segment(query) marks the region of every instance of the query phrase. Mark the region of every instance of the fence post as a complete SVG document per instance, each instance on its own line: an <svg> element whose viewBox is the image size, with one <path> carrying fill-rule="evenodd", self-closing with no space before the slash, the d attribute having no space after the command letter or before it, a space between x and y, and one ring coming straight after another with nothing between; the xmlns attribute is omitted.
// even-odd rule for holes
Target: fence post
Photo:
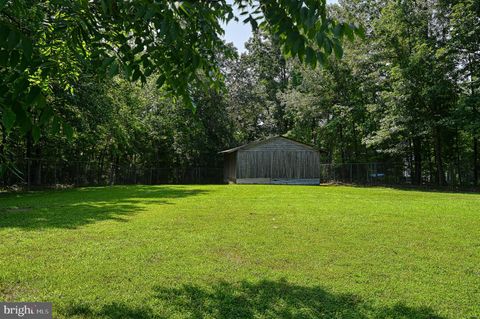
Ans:
<svg viewBox="0 0 480 319"><path fill-rule="evenodd" d="M352 172L353 168L353 165L354 164L350 163L350 181L352 185L353 183L353 170Z"/></svg>
<svg viewBox="0 0 480 319"><path fill-rule="evenodd" d="M57 182L57 169L56 160L54 163L54 180L55 188L58 183Z"/></svg>
<svg viewBox="0 0 480 319"><path fill-rule="evenodd" d="M30 159L27 159L27 189L30 190L31 184L31 164Z"/></svg>
<svg viewBox="0 0 480 319"><path fill-rule="evenodd" d="M78 162L76 162L75 165L75 183L77 187L78 185L78 181L79 171Z"/></svg>
<svg viewBox="0 0 480 319"><path fill-rule="evenodd" d="M369 165L371 164L367 163L365 164L366 172L366 183L364 184L368 184L369 182Z"/></svg>
<svg viewBox="0 0 480 319"><path fill-rule="evenodd" d="M135 163L133 166L134 174L134 184L137 184L137 171Z"/></svg>
<svg viewBox="0 0 480 319"><path fill-rule="evenodd" d="M111 187L114 183L114 165L115 164L111 163L110 172L110 178L109 183Z"/></svg>

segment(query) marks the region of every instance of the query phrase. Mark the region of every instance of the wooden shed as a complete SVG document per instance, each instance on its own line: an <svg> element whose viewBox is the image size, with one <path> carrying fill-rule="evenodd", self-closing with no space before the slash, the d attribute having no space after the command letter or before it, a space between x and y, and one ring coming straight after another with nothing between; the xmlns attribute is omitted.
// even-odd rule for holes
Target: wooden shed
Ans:
<svg viewBox="0 0 480 319"><path fill-rule="evenodd" d="M224 179L227 183L250 184L319 184L320 180L320 158L319 151L309 145L281 136L276 136L261 141L257 141L241 146L220 152L224 155Z"/></svg>

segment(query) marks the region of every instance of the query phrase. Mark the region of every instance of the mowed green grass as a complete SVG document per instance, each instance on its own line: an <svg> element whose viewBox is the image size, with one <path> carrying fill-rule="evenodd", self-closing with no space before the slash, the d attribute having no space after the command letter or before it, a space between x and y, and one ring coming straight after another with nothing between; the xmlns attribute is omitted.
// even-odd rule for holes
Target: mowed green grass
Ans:
<svg viewBox="0 0 480 319"><path fill-rule="evenodd" d="M378 188L236 185L194 186L125 186L0 195L0 301L53 301L54 318L66 318L480 318L480 195L425 192Z"/></svg>

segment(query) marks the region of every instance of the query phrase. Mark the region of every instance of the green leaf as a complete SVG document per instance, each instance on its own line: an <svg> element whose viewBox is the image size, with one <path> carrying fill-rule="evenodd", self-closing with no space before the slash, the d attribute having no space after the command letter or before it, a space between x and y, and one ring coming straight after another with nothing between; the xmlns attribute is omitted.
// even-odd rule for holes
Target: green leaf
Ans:
<svg viewBox="0 0 480 319"><path fill-rule="evenodd" d="M144 71L143 74L145 77L149 77L155 70L154 68L149 66L150 67L144 67Z"/></svg>
<svg viewBox="0 0 480 319"><path fill-rule="evenodd" d="M118 74L119 65L118 64L115 60L110 64L108 72L109 77L112 77Z"/></svg>
<svg viewBox="0 0 480 319"><path fill-rule="evenodd" d="M33 45L31 40L25 37L25 38L22 39L22 45L23 53L24 55L27 60L30 60L33 52Z"/></svg>
<svg viewBox="0 0 480 319"><path fill-rule="evenodd" d="M282 54L283 54L285 58L290 58L292 57L292 53L290 47L286 44L282 46Z"/></svg>
<svg viewBox="0 0 480 319"><path fill-rule="evenodd" d="M198 54L194 54L192 57L192 65L196 70L199 67L200 63L200 56L199 58Z"/></svg>
<svg viewBox="0 0 480 319"><path fill-rule="evenodd" d="M16 114L10 109L5 109L3 113L2 120L2 122L4 126L7 133L9 133L15 122L16 118Z"/></svg>
<svg viewBox="0 0 480 319"><path fill-rule="evenodd" d="M303 41L300 35L298 35L295 40L292 47L292 54L293 56L297 54L300 55L300 52L305 50L302 48L304 45Z"/></svg>
<svg viewBox="0 0 480 319"><path fill-rule="evenodd" d="M303 60L305 53L305 42L302 36L301 40L300 45L298 49L298 55L301 61L303 62Z"/></svg>
<svg viewBox="0 0 480 319"><path fill-rule="evenodd" d="M190 16L190 11L192 7L193 6L189 3L185 1L180 4L178 8L182 11L188 16Z"/></svg>
<svg viewBox="0 0 480 319"><path fill-rule="evenodd" d="M340 59L343 57L343 50L341 45L339 41L335 39L334 39L333 43L333 47L336 57Z"/></svg>
<svg viewBox="0 0 480 319"><path fill-rule="evenodd" d="M130 78L131 74L132 74L132 70L130 66L127 64L125 64L124 67L124 75L127 79Z"/></svg>
<svg viewBox="0 0 480 319"><path fill-rule="evenodd" d="M330 38L326 37L324 42L324 46L323 46L325 50L325 52L328 56L329 55L332 53L332 40L331 42Z"/></svg>
<svg viewBox="0 0 480 319"><path fill-rule="evenodd" d="M334 28L333 30L333 34L334 34L336 38L342 38L344 34L344 27L342 23L338 23Z"/></svg>
<svg viewBox="0 0 480 319"><path fill-rule="evenodd" d="M141 77L142 73L139 68L136 68L134 72L133 71L132 81L135 82Z"/></svg>
<svg viewBox="0 0 480 319"><path fill-rule="evenodd" d="M21 130L22 133L25 134L31 129L32 125L31 121L24 109L20 107L18 107L14 109L14 110L16 114L16 122L19 126Z"/></svg>
<svg viewBox="0 0 480 319"><path fill-rule="evenodd" d="M300 18L303 23L305 23L307 21L308 17L309 11L307 7L303 6L300 10Z"/></svg>
<svg viewBox="0 0 480 319"><path fill-rule="evenodd" d="M155 11L151 9L147 9L145 12L144 17L143 15L143 20L147 22L151 20L152 18L153 17L154 17L156 12Z"/></svg>
<svg viewBox="0 0 480 319"><path fill-rule="evenodd" d="M52 122L51 131L52 134L58 134L60 130L60 122L61 122L59 118L58 117L54 117Z"/></svg>
<svg viewBox="0 0 480 319"><path fill-rule="evenodd" d="M250 23L253 31L256 31L258 28L258 23L253 17L250 19Z"/></svg>
<svg viewBox="0 0 480 319"><path fill-rule="evenodd" d="M10 58L9 62L10 66L15 68L18 64L20 60L20 53L16 50L12 50L10 54Z"/></svg>
<svg viewBox="0 0 480 319"><path fill-rule="evenodd" d="M72 140L73 136L73 129L68 123L64 122L62 124L63 131L68 140Z"/></svg>
<svg viewBox="0 0 480 319"><path fill-rule="evenodd" d="M44 94L40 93L36 99L35 102L37 106L41 108L45 107L46 103L46 98ZM70 86L70 91L72 95L73 93L73 87Z"/></svg>
<svg viewBox="0 0 480 319"><path fill-rule="evenodd" d="M53 116L53 111L51 107L48 107L44 109L40 116L38 124L41 125L43 125L49 121Z"/></svg>
<svg viewBox="0 0 480 319"><path fill-rule="evenodd" d="M30 104L34 104L32 103L37 100L37 99L41 93L41 89L39 87L35 86L33 87L31 87L29 92L26 98L26 103L30 105Z"/></svg>
<svg viewBox="0 0 480 319"><path fill-rule="evenodd" d="M191 96L187 93L183 95L183 100L186 106L191 110L193 114L195 114L197 110L197 107L194 102Z"/></svg>
<svg viewBox="0 0 480 319"><path fill-rule="evenodd" d="M306 22L307 28L309 29L313 29L314 26L318 19L316 15L315 15L313 10L310 10L309 13L308 18Z"/></svg>
<svg viewBox="0 0 480 319"><path fill-rule="evenodd" d="M102 62L102 67L106 67L110 65L115 59L114 57L109 57L105 58Z"/></svg>
<svg viewBox="0 0 480 319"><path fill-rule="evenodd" d="M365 30L362 26L358 26L360 27L357 27L353 29L356 35L360 37L361 39L365 39L366 35Z"/></svg>
<svg viewBox="0 0 480 319"><path fill-rule="evenodd" d="M12 95L15 99L21 92L25 92L27 89L29 84L28 79L27 77L18 77L13 83L13 93Z"/></svg>
<svg viewBox="0 0 480 319"><path fill-rule="evenodd" d="M322 52L317 52L317 59L321 65L325 65L327 63L327 59L326 55Z"/></svg>
<svg viewBox="0 0 480 319"><path fill-rule="evenodd" d="M6 5L8 1L9 0L0 0L0 10L2 10Z"/></svg>
<svg viewBox="0 0 480 319"><path fill-rule="evenodd" d="M317 44L320 48L324 46L325 38L325 36L323 32L318 32L316 36L316 38Z"/></svg>
<svg viewBox="0 0 480 319"><path fill-rule="evenodd" d="M159 75L159 76L156 81L156 83L159 88L163 86L165 82L166 79L164 75Z"/></svg>
<svg viewBox="0 0 480 319"><path fill-rule="evenodd" d="M9 33L7 40L7 47L8 49L12 49L16 47L18 45L19 39L18 34L14 31L11 30Z"/></svg>
<svg viewBox="0 0 480 319"><path fill-rule="evenodd" d="M353 27L347 24L344 24L344 32L348 39L352 42L354 41L354 31Z"/></svg>
<svg viewBox="0 0 480 319"><path fill-rule="evenodd" d="M8 65L9 55L7 50L0 50L0 65L2 66L6 66Z"/></svg>
<svg viewBox="0 0 480 319"><path fill-rule="evenodd" d="M33 126L32 131L32 136L35 143L37 143L39 141L40 137L40 128L37 126Z"/></svg>
<svg viewBox="0 0 480 319"><path fill-rule="evenodd" d="M315 52L311 47L307 47L305 51L306 53L306 62L314 68L316 67L317 61Z"/></svg>
<svg viewBox="0 0 480 319"><path fill-rule="evenodd" d="M108 14L108 7L109 7L107 2L106 0L102 0L101 3L102 8L103 12L103 13Z"/></svg>
<svg viewBox="0 0 480 319"><path fill-rule="evenodd" d="M9 29L5 26L0 24L0 47L5 47L6 41L9 34Z"/></svg>

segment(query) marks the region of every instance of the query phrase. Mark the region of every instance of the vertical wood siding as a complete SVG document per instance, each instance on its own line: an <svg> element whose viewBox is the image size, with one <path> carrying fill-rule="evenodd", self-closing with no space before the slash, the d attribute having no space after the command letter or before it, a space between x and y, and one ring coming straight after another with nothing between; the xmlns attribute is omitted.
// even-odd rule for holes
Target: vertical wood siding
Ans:
<svg viewBox="0 0 480 319"><path fill-rule="evenodd" d="M236 162L237 152L226 154L224 156L224 180L226 183L231 182L235 182L236 180Z"/></svg>
<svg viewBox="0 0 480 319"><path fill-rule="evenodd" d="M236 172L236 178L276 178L299 179L311 179L320 177L320 166L319 153L311 148L307 146L282 138L274 138L264 143L255 145L237 151Z"/></svg>

